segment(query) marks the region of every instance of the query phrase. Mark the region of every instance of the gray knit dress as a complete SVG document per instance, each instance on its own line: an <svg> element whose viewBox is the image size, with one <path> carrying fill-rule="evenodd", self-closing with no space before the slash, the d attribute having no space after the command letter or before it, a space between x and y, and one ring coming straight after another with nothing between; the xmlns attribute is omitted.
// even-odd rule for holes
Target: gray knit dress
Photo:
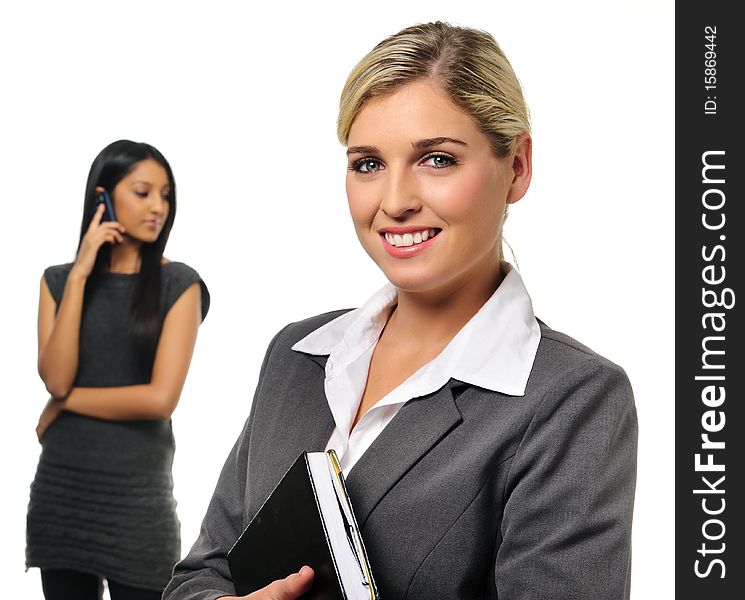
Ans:
<svg viewBox="0 0 745 600"><path fill-rule="evenodd" d="M170 420L110 421L64 412L51 425L43 438L39 462L31 488L27 522L26 566L47 569L68 569L95 574L127 585L148 589L163 589L170 579L172 567L180 557L180 526L176 513L171 470L175 447ZM138 364L130 306L136 275L115 273L103 273L86 303L81 323L78 372L74 383L75 387L114 387L149 383L152 365ZM196 271L184 263L170 262L162 265L160 306L162 319L190 284L200 282L202 297L202 318L206 316L209 306L208 290ZM48 267L43 275L58 307L71 264Z"/></svg>

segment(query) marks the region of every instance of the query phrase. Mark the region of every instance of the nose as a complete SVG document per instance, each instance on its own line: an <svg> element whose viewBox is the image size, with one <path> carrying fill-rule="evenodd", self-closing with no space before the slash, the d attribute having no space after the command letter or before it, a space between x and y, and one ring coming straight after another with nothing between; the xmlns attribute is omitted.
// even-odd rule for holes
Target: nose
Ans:
<svg viewBox="0 0 745 600"><path fill-rule="evenodd" d="M152 213L159 215L163 215L166 209L167 200L165 200L159 192L153 192L150 196L149 208Z"/></svg>
<svg viewBox="0 0 745 600"><path fill-rule="evenodd" d="M422 205L419 187L415 176L405 169L397 170L393 166L389 166L387 179L380 205L380 210L389 217L398 220L403 220L421 210Z"/></svg>

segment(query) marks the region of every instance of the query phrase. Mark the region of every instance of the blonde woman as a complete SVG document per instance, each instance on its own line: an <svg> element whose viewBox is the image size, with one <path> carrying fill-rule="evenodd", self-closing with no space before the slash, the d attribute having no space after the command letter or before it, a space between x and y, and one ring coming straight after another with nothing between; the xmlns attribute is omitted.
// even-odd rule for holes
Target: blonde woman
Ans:
<svg viewBox="0 0 745 600"><path fill-rule="evenodd" d="M507 207L524 197L531 180L531 140L527 109L515 73L492 37L483 32L437 22L405 29L381 42L354 68L342 92L337 132L348 153L347 193L358 240L390 282L357 310L329 312L288 326L278 333L267 350L248 422L225 465L198 538L189 555L177 565L164 597L171 600L232 598L234 593L226 560L227 551L301 451L334 448L339 455L382 598L611 600L629 597L630 537L635 480L636 417L631 387L622 369L536 319L519 273L502 259L501 232ZM298 598L312 586L314 571L308 565L246 598Z"/></svg>

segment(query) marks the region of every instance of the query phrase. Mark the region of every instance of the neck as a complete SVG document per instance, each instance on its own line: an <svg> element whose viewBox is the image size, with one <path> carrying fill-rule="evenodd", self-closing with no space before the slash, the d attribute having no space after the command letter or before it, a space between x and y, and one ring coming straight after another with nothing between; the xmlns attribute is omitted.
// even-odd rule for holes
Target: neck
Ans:
<svg viewBox="0 0 745 600"><path fill-rule="evenodd" d="M463 280L455 281L443 289L425 292L410 292L398 290L398 304L386 328L395 330L397 336L403 336L399 339L415 340L416 345L437 346L445 346L477 312L493 294L502 281L503 273L498 263L490 263L483 267L479 273L470 273Z"/></svg>
<svg viewBox="0 0 745 600"><path fill-rule="evenodd" d="M112 246L111 252L110 271L121 273L132 273L139 272L140 268L140 257L141 243L129 239L126 236L123 242Z"/></svg>

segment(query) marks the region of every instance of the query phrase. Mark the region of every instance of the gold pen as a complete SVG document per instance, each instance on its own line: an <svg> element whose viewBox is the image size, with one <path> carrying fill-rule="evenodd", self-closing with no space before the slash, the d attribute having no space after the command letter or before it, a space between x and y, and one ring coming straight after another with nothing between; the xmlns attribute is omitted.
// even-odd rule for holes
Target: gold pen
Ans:
<svg viewBox="0 0 745 600"><path fill-rule="evenodd" d="M371 584L371 577L366 555L359 531L358 532L352 508L348 500L348 496L342 470L338 458L334 449L329 449L327 452L338 482L344 494L343 500L350 510L354 524L352 528L357 544L357 551L356 552L359 564L361 564L363 571L363 583L368 587L370 594L370 599L375 600L375 593L374 588Z"/></svg>

